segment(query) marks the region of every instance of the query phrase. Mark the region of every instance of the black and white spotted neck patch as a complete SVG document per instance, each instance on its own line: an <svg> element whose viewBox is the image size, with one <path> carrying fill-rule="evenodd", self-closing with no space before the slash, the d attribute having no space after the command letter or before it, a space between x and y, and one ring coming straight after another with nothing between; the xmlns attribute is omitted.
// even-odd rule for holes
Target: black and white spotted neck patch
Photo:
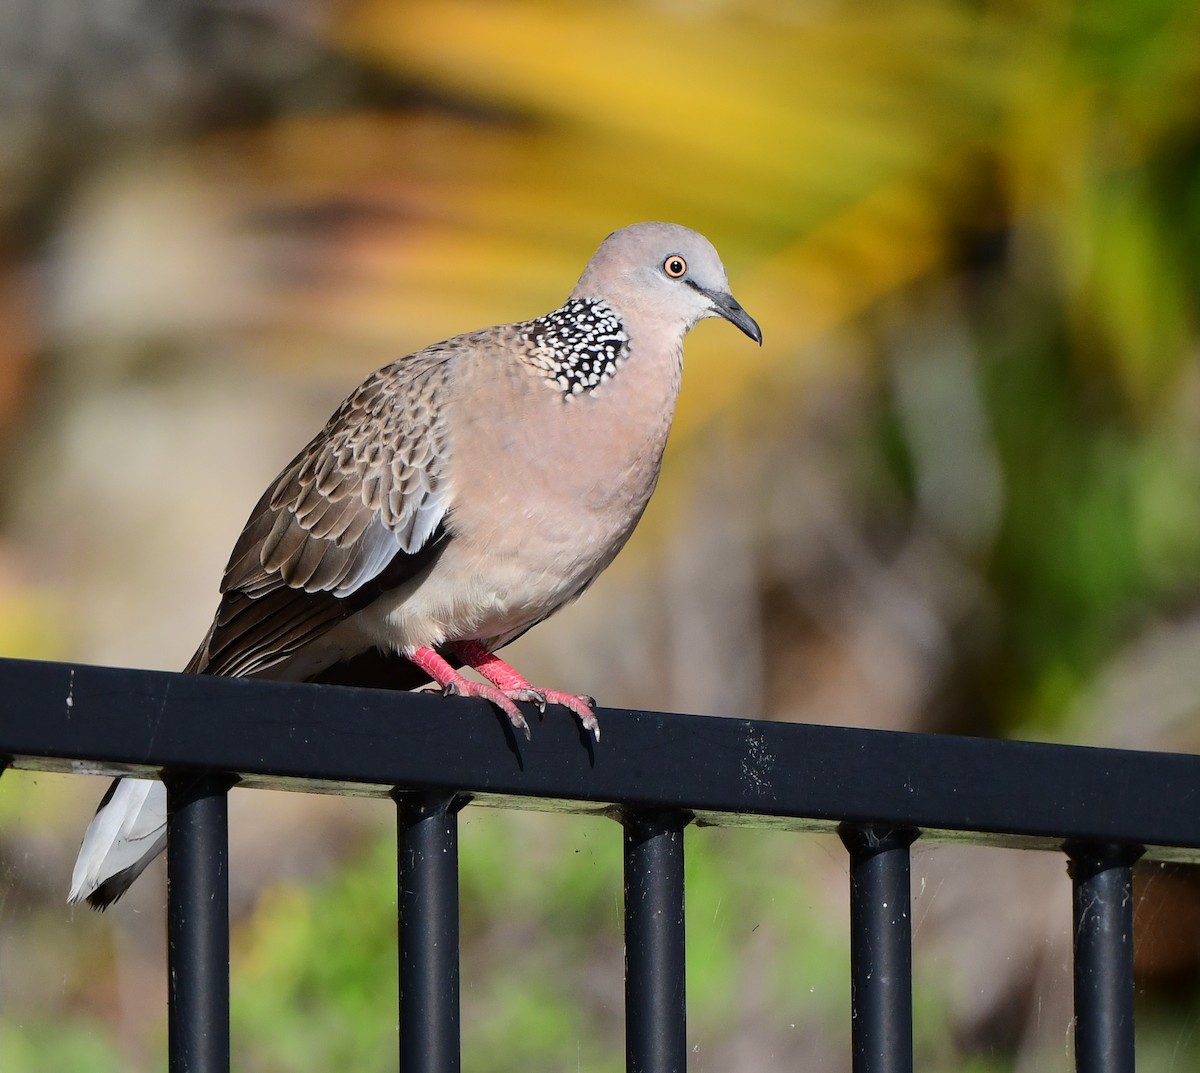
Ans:
<svg viewBox="0 0 1200 1073"><path fill-rule="evenodd" d="M521 326L521 338L527 362L545 374L546 383L561 390L564 400L596 389L614 375L628 355L628 337L619 316L605 303L597 299L575 298L567 301L562 307Z"/></svg>

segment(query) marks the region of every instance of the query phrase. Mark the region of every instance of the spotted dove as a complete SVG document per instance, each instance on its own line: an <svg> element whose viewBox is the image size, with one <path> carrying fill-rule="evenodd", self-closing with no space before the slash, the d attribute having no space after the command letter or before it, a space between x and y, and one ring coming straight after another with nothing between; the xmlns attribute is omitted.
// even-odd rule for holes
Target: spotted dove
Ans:
<svg viewBox="0 0 1200 1073"><path fill-rule="evenodd" d="M518 701L565 705L599 740L599 727L588 698L535 687L493 653L583 593L626 543L655 486L680 384L683 336L702 318L723 317L761 344L760 328L732 297L718 253L704 237L676 224L642 223L615 232L600 245L565 304L540 318L456 336L398 360L368 377L274 481L255 507L228 561L214 622L186 669L201 674L365 683L382 668L395 688L432 680L445 692L487 698L528 736ZM84 836L68 900L105 908L121 895L165 844L166 793L159 782L130 778L114 781ZM485 681L469 680L457 668L472 667ZM420 674L411 682L397 668Z"/></svg>

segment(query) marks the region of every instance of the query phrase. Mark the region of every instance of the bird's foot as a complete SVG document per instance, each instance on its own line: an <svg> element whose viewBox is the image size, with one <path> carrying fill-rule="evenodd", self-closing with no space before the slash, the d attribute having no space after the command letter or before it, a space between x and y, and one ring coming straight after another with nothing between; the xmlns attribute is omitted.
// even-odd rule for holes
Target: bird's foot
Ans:
<svg viewBox="0 0 1200 1073"><path fill-rule="evenodd" d="M531 731L525 718L514 701L531 698L516 696L492 683L481 683L467 679L434 650L427 647L404 650L404 656L423 670L437 683L443 695L453 695L482 698L497 706L505 713L514 728L523 732L527 739L531 739Z"/></svg>
<svg viewBox="0 0 1200 1073"><path fill-rule="evenodd" d="M544 714L547 704L557 704L565 707L576 714L585 730L594 735L596 741L600 741L600 727L593 709L595 702L591 697L570 694L560 691L535 688L516 670L477 641L463 641L453 644L454 652L464 663L474 669L511 700L529 701L536 704Z"/></svg>

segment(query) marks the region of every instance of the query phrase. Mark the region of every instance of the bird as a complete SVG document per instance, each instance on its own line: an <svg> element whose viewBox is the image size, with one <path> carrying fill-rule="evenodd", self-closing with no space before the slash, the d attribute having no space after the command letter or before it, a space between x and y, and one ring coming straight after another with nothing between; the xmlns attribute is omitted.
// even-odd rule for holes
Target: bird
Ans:
<svg viewBox="0 0 1200 1073"><path fill-rule="evenodd" d="M722 317L761 346L762 330L732 295L721 259L707 238L678 224L652 222L629 225L605 237L562 306L533 319L458 335L405 356L369 376L274 480L255 506L229 557L213 622L185 670L196 674L411 687L430 682L443 693L484 698L500 709L516 731L530 732L517 702L563 705L600 741L592 698L534 686L495 652L582 594L625 545L655 489L681 383L684 337L699 320ZM124 777L111 784L83 838L67 901L103 909L118 899L166 844L166 792L161 781ZM464 677L463 666L476 670L483 682Z"/></svg>

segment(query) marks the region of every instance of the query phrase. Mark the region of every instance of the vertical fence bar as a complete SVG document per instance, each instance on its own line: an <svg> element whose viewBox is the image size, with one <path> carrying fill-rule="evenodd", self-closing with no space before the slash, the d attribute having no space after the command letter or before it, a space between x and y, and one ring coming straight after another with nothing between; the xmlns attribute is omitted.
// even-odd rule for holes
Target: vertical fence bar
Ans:
<svg viewBox="0 0 1200 1073"><path fill-rule="evenodd" d="M228 826L227 793L234 780L221 774L166 774L168 810L168 1055L170 1073L228 1073L230 1066L229 981Z"/></svg>
<svg viewBox="0 0 1200 1073"><path fill-rule="evenodd" d="M913 1068L912 1031L910 846L919 833L916 829L843 825L838 831L850 855L850 898L853 1073L911 1073Z"/></svg>
<svg viewBox="0 0 1200 1073"><path fill-rule="evenodd" d="M623 816L625 912L627 1073L683 1073L686 1069L686 990L684 895L684 829L691 818L688 813L673 811L634 811Z"/></svg>
<svg viewBox="0 0 1200 1073"><path fill-rule="evenodd" d="M1108 844L1070 844L1065 847L1069 857L1068 871L1073 883L1075 1030L1075 1064L1080 1073L1133 1073L1135 1062L1134 1017L1132 868L1143 848Z"/></svg>
<svg viewBox="0 0 1200 1073"><path fill-rule="evenodd" d="M457 814L468 799L456 794L398 791L394 795L398 809L398 860L400 1073L460 1073L459 895Z"/></svg>

